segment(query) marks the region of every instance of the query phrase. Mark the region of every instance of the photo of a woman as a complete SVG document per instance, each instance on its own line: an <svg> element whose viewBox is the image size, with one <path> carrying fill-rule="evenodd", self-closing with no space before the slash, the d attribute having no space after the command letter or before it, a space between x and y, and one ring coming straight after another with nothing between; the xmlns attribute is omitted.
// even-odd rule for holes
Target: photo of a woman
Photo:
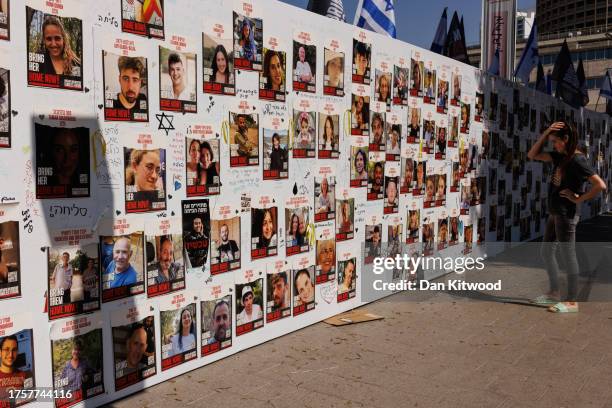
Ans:
<svg viewBox="0 0 612 408"><path fill-rule="evenodd" d="M302 246L304 243L304 235L300 233L299 229L300 219L299 210L291 215L290 225L288 229L287 245L288 247L297 246Z"/></svg>
<svg viewBox="0 0 612 408"><path fill-rule="evenodd" d="M190 308L186 307L181 311L176 333L170 337L172 348L169 357L187 352L196 349L196 335L195 320Z"/></svg>
<svg viewBox="0 0 612 408"><path fill-rule="evenodd" d="M353 95L353 99L351 121L351 127L362 131L364 130L368 130L369 124L369 106L366 102L365 97Z"/></svg>
<svg viewBox="0 0 612 408"><path fill-rule="evenodd" d="M249 61L256 61L257 53L257 46L255 42L253 24L248 18L244 17L244 18L240 26L240 30L239 49L238 49L240 58L243 58Z"/></svg>
<svg viewBox="0 0 612 408"><path fill-rule="evenodd" d="M212 68L212 82L218 83L229 84L234 84L234 77L232 71L231 63L228 57L228 54L225 48L222 44L218 44L214 51L211 68Z"/></svg>
<svg viewBox="0 0 612 408"><path fill-rule="evenodd" d="M388 104L390 103L390 74L386 74L378 71L378 80L376 86L378 97L378 101Z"/></svg>
<svg viewBox="0 0 612 408"><path fill-rule="evenodd" d="M219 163L214 161L215 157L211 145L208 141L202 141L200 144L199 165L198 174L198 185L215 185L219 183Z"/></svg>
<svg viewBox="0 0 612 408"><path fill-rule="evenodd" d="M335 129L333 119L331 115L328 115L323 122L323 129L320 128L319 136L319 150L325 150L327 151L338 150L338 135Z"/></svg>
<svg viewBox="0 0 612 408"><path fill-rule="evenodd" d="M279 52L272 50L267 50L265 53L263 69L263 76L265 79L265 89L281 92L284 92L285 88L285 62L284 53Z"/></svg>
<svg viewBox="0 0 612 408"><path fill-rule="evenodd" d="M259 228L257 229L258 235L257 249L272 247L276 246L277 239L276 230L277 232L275 217L270 209L264 209L261 218Z"/></svg>
<svg viewBox="0 0 612 408"><path fill-rule="evenodd" d="M161 168L161 163L159 150L145 150L133 149L130 154L129 161L126 171L126 186L134 186L133 192L141 192L164 191L163 179L160 176L162 171Z"/></svg>
<svg viewBox="0 0 612 408"><path fill-rule="evenodd" d="M197 185L199 180L199 170L200 148L200 142L194 139L189 143L188 152L188 159L186 163L186 167L187 185Z"/></svg>
<svg viewBox="0 0 612 408"><path fill-rule="evenodd" d="M341 262L344 264L342 273L338 275L340 286L339 284L338 291L339 294L345 293L355 289L355 261L352 259L350 259L345 262Z"/></svg>
<svg viewBox="0 0 612 408"><path fill-rule="evenodd" d="M59 18L52 16L47 16L43 22L40 49L44 56L44 61L41 65L40 72L46 74L51 74L75 76L81 77L81 59L73 50L71 44L70 37Z"/></svg>
<svg viewBox="0 0 612 408"><path fill-rule="evenodd" d="M368 160L366 152L362 149L359 149L355 154L353 162L353 169L354 171L353 176L353 180L367 180L368 176L367 171L367 166Z"/></svg>
<svg viewBox="0 0 612 408"><path fill-rule="evenodd" d="M546 223L541 252L548 274L550 286L548 292L532 300L536 304L550 304L549 311L557 313L578 312L577 294L578 290L578 263L575 250L576 228L579 221L579 204L594 198L606 189L606 184L590 166L584 154L577 148L578 136L576 129L566 122L556 122L543 132L527 154L529 159L552 163L554 167L548 188L548 209L549 215ZM568 291L566 301L560 301L560 293L556 255L557 250L565 260ZM551 141L554 151L544 152L543 147L547 140ZM584 191L584 184L587 180L592 185L588 191Z"/></svg>

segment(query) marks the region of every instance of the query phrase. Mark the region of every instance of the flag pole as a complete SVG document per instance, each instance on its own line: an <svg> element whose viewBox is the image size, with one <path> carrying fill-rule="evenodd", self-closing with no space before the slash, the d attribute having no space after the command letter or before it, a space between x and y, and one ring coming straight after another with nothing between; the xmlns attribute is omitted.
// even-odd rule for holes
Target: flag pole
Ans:
<svg viewBox="0 0 612 408"><path fill-rule="evenodd" d="M597 102L596 100L595 112L597 112L598 103L600 98L600 93L598 96Z"/></svg>
<svg viewBox="0 0 612 408"><path fill-rule="evenodd" d="M358 6L356 9L353 25L357 25L357 23L361 14L361 12L363 5L363 0L359 0Z"/></svg>

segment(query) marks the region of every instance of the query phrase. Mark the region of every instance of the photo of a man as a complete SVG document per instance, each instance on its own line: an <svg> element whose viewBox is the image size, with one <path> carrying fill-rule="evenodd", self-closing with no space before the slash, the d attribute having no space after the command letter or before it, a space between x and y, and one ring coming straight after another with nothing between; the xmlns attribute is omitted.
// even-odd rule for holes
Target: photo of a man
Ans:
<svg viewBox="0 0 612 408"><path fill-rule="evenodd" d="M232 343L232 296L229 294L222 297L208 300L204 300L200 303L201 309L201 355L205 356L226 348L231 347Z"/></svg>
<svg viewBox="0 0 612 408"><path fill-rule="evenodd" d="M294 64L293 65L293 87L294 91L316 92L316 46L304 44L294 40L293 45Z"/></svg>
<svg viewBox="0 0 612 408"><path fill-rule="evenodd" d="M218 262L232 261L240 258L240 251L238 246L235 240L229 238L229 226L225 223L221 225L219 235L219 244L217 245L218 257Z"/></svg>
<svg viewBox="0 0 612 408"><path fill-rule="evenodd" d="M192 53L182 52L173 50L160 46L159 51L160 105L160 110L187 112L197 113L196 98L196 55Z"/></svg>
<svg viewBox="0 0 612 408"><path fill-rule="evenodd" d="M144 262L144 255L143 236L141 232L137 232L129 235L114 237L102 236L100 245L102 278L103 302L138 294L144 292L144 276L143 272Z"/></svg>
<svg viewBox="0 0 612 408"><path fill-rule="evenodd" d="M263 327L263 277L252 282L245 284L236 284L236 293L241 296L236 299L237 303L236 308L237 313L236 316L237 335L241 335L253 330Z"/></svg>
<svg viewBox="0 0 612 408"><path fill-rule="evenodd" d="M208 345L217 342L221 342L231 337L231 307L227 300L221 300L215 304L213 311L212 320L213 324L212 329L213 336L208 341Z"/></svg>
<svg viewBox="0 0 612 408"><path fill-rule="evenodd" d="M73 405L80 401L87 400L105 392L104 386L102 334L102 329L98 327L89 330L85 329L81 330L81 334L75 335L74 331L66 337L58 333L65 327L65 322L58 322L52 328L52 332L56 333L51 339L53 386L56 392L63 392L64 398L58 401L57 406L61 407ZM92 320L84 317L84 323L92 326ZM66 394L70 390L70 395Z"/></svg>
<svg viewBox="0 0 612 408"><path fill-rule="evenodd" d="M286 317L291 316L290 282L288 278L288 271L279 271L277 272L267 274L267 296L266 319L269 323L270 322Z"/></svg>
<svg viewBox="0 0 612 408"><path fill-rule="evenodd" d="M230 167L251 166L259 165L259 133L258 118L256 114L230 113L229 115L230 119Z"/></svg>
<svg viewBox="0 0 612 408"><path fill-rule="evenodd" d="M115 375L115 390L119 390L139 382L146 378L156 374L155 361L155 350L149 351L149 345L154 343L155 339L154 320L154 316L148 316L127 324L112 327L114 365Z"/></svg>
<svg viewBox="0 0 612 408"><path fill-rule="evenodd" d="M51 289L55 291L58 294L63 294L63 304L70 303L70 289L72 285L73 271L72 266L69 264L70 256L68 252L63 252L60 263L55 266L51 279Z"/></svg>
<svg viewBox="0 0 612 408"><path fill-rule="evenodd" d="M0 338L0 405L10 399L10 390L27 390L34 387L34 376L32 372L34 365L32 329L26 329L14 334L11 334ZM26 403L32 399L30 399L19 399L15 401L17 407ZM23 350L20 350L20 343L25 346Z"/></svg>
<svg viewBox="0 0 612 408"><path fill-rule="evenodd" d="M369 84L371 77L370 71L371 53L371 45L360 41L356 39L353 39L353 53L352 76L352 83Z"/></svg>
<svg viewBox="0 0 612 408"><path fill-rule="evenodd" d="M209 202L206 198L196 200L182 201L182 221L184 256L185 266L186 270L194 268L203 268L207 261L210 242L210 225Z"/></svg>
<svg viewBox="0 0 612 408"><path fill-rule="evenodd" d="M104 74L105 104L105 120L110 121L148 121L148 97L147 62L146 58L142 57L119 56L103 50Z"/></svg>
<svg viewBox="0 0 612 408"><path fill-rule="evenodd" d="M185 277L182 252L183 247L182 236L179 234L169 234L158 236L146 236L147 276L147 293L149 297L156 296L179 290L184 289L185 285Z"/></svg>

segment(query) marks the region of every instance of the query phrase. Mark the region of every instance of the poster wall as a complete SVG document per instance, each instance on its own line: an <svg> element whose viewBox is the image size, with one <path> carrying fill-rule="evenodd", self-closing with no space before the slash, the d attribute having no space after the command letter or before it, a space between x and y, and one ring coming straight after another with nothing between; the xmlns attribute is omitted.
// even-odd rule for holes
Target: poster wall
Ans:
<svg viewBox="0 0 612 408"><path fill-rule="evenodd" d="M49 387L62 394L55 406L101 405L365 303L360 295L364 264L404 243L427 255L476 254L487 241L517 244L543 235L550 169L525 157L530 146L553 121L565 120L576 125L589 163L610 186L610 127L607 117L588 111L577 111L548 96L417 47L344 24L271 0L92 1L64 0L0 0L0 343L18 356L0 380L0 399L13 388ZM601 196L580 207L583 220L607 210L610 205ZM18 406L36 406L44 402L19 399Z"/></svg>

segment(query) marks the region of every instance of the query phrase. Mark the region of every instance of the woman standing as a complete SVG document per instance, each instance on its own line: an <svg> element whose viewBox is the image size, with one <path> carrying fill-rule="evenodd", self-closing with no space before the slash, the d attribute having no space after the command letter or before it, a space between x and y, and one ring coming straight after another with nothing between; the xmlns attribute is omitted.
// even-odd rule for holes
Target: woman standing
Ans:
<svg viewBox="0 0 612 408"><path fill-rule="evenodd" d="M606 189L606 184L594 171L589 165L585 156L577 148L577 131L566 122L555 122L543 133L528 153L528 159L546 162L552 162L554 166L548 190L548 205L549 215L545 229L541 254L545 262L550 282L550 288L549 292L532 300L536 304L552 304L548 311L560 313L577 312L578 263L576 258L575 245L576 226L579 220L578 204L593 198ZM558 248L567 265L568 283L567 302L559 302L560 295L556 254ZM552 142L554 151L543 153L542 148L547 139ZM591 184L591 188L585 192L582 185L588 180Z"/></svg>

